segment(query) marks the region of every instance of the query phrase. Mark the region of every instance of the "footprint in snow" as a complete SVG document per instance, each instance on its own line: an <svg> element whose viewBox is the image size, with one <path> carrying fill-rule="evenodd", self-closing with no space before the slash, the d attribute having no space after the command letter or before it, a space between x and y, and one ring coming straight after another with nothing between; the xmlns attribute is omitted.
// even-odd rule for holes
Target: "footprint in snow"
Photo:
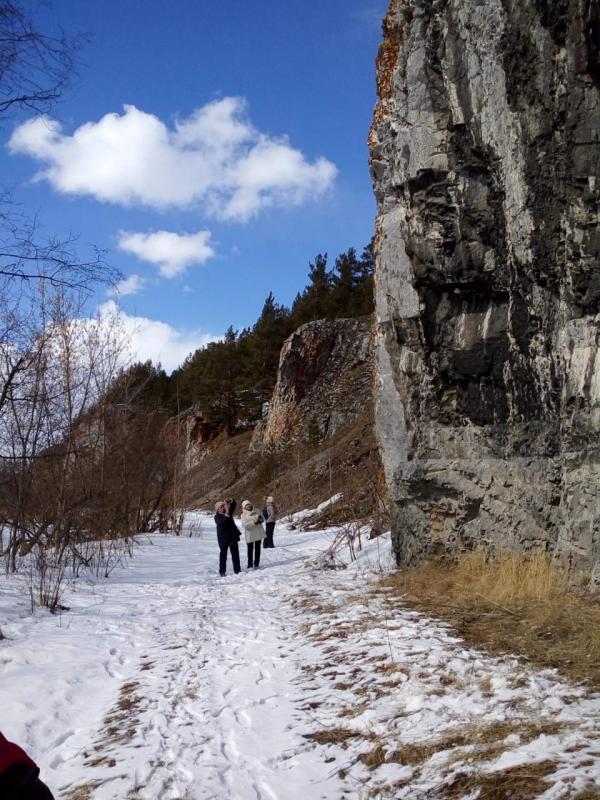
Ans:
<svg viewBox="0 0 600 800"><path fill-rule="evenodd" d="M51 747L58 747L65 743L66 741L74 735L74 730L70 729L58 737L56 739L52 744Z"/></svg>

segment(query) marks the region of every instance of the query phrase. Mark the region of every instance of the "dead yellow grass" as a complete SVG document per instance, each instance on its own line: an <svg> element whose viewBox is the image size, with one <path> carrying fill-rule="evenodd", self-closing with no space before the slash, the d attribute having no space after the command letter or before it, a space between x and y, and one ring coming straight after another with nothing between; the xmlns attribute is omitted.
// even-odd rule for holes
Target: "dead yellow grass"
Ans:
<svg viewBox="0 0 600 800"><path fill-rule="evenodd" d="M65 796L65 800L92 800L94 789L100 784L96 783L85 783L73 789L69 790Z"/></svg>
<svg viewBox="0 0 600 800"><path fill-rule="evenodd" d="M533 800L545 792L550 787L546 779L555 771L556 766L554 762L548 760L540 763L523 765L489 773L459 773L449 782L441 787L437 796L446 800L457 800L478 790L477 800Z"/></svg>
<svg viewBox="0 0 600 800"><path fill-rule="evenodd" d="M344 728L331 728L304 735L305 738L318 744L336 744L344 746L349 739L356 738L363 738L364 734Z"/></svg>
<svg viewBox="0 0 600 800"><path fill-rule="evenodd" d="M456 583L462 583L462 592L468 596L482 597L491 602L521 605L527 603L563 601L569 592L569 577L567 572L559 567L548 554L538 554L526 559L519 555L505 554L493 560L488 559L482 552L476 552L463 557L455 566L454 572Z"/></svg>
<svg viewBox="0 0 600 800"><path fill-rule="evenodd" d="M377 744L372 750L359 756L359 758L371 771L382 765L386 760L385 750L381 744Z"/></svg>
<svg viewBox="0 0 600 800"><path fill-rule="evenodd" d="M339 712L340 716L349 718L353 718L361 715L368 707L368 703L362 702L352 707L342 707Z"/></svg>
<svg viewBox="0 0 600 800"><path fill-rule="evenodd" d="M545 554L527 558L517 555L503 555L491 561L480 552L464 556L456 563L430 562L416 569L397 572L380 583L383 588L393 590L383 595L389 603L403 602L449 621L468 642L496 653L512 652L524 655L539 666L556 668L570 678L588 682L593 688L600 688L600 604L598 596L586 596L569 589L569 575Z"/></svg>
<svg viewBox="0 0 600 800"><path fill-rule="evenodd" d="M426 741L406 743L390 748L391 742L377 741L371 750L361 755L360 759L369 769L374 769L384 763L392 762L415 767L419 767L435 755L444 752L448 753L447 763L465 766L476 766L489 762L502 754L506 749L506 738L512 735L518 735L521 745L530 742L542 735L552 735L565 728L564 724L549 720L536 721L515 719L508 721L463 725L459 728L447 730L444 734Z"/></svg>
<svg viewBox="0 0 600 800"><path fill-rule="evenodd" d="M463 555L457 562L431 561L414 570L397 573L408 591L419 592L429 583L433 582L439 593L446 594L456 602L472 604L476 600L502 606L520 607L526 604L562 602L571 595L569 588L569 575L546 554L538 554L527 558L522 555L503 554L494 559L479 551ZM389 584L384 581L383 585L388 588Z"/></svg>
<svg viewBox="0 0 600 800"><path fill-rule="evenodd" d="M95 745L93 754L84 752L86 766L92 767L103 766L115 767L117 761L108 751L116 746L129 742L136 736L138 720L136 713L143 701L142 697L138 694L139 682L132 681L121 685L119 697L115 705L104 719L104 727L101 732L101 738Z"/></svg>

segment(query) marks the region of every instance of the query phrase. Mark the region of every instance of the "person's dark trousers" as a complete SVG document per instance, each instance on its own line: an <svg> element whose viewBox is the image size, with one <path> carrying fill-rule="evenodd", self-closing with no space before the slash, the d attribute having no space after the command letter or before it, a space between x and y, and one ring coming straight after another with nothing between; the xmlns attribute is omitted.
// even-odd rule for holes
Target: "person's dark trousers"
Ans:
<svg viewBox="0 0 600 800"><path fill-rule="evenodd" d="M54 800L53 796L47 786L39 780L37 780L29 792L30 793L23 796L23 800Z"/></svg>
<svg viewBox="0 0 600 800"><path fill-rule="evenodd" d="M38 767L21 764L14 764L0 776L0 797L4 800L54 800L53 795L45 784L35 776L39 773Z"/></svg>
<svg viewBox="0 0 600 800"><path fill-rule="evenodd" d="M275 522L267 522L265 526L266 535L265 544L265 548L274 548L273 538L275 525Z"/></svg>
<svg viewBox="0 0 600 800"><path fill-rule="evenodd" d="M226 571L227 555L228 548L231 550L231 556L233 564L233 569L236 574L240 572L240 563L239 548L237 542L220 547L219 566L219 571L220 575L225 575Z"/></svg>
<svg viewBox="0 0 600 800"><path fill-rule="evenodd" d="M252 567L257 568L260 563L261 541L257 541L253 543L247 543L248 569Z"/></svg>

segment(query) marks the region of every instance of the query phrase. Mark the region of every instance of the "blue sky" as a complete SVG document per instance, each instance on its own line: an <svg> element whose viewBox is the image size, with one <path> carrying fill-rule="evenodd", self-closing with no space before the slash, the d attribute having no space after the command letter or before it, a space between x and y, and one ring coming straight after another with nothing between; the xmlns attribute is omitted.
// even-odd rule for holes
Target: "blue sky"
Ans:
<svg viewBox="0 0 600 800"><path fill-rule="evenodd" d="M77 233L83 254L90 243L109 250L107 259L128 278L117 298L100 292L94 304L118 303L130 325L135 317L134 345L141 357L154 357L170 369L208 336L220 336L230 323L239 328L254 322L269 291L287 305L305 284L309 259L326 250L332 258L350 246L362 248L372 236L375 210L368 170L366 139L375 98L375 60L387 0L323 0L318 4L264 0L174 0L169 6L157 0L54 0L42 25L59 24L68 31L90 31L92 38L82 51L78 77L48 120L32 120L25 114L2 127L2 173L24 210L40 216L44 231L61 236Z"/></svg>

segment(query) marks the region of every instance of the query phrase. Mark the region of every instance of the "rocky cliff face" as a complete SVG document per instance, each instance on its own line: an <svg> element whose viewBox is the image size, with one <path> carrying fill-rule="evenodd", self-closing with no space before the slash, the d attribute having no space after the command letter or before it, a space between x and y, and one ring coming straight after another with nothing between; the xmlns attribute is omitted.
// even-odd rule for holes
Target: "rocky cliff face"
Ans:
<svg viewBox="0 0 600 800"><path fill-rule="evenodd" d="M184 463L187 470L193 469L205 457L208 450L206 445L214 439L219 433L218 426L208 420L200 404L195 404L191 407L173 419L173 423L179 426L179 435L184 447Z"/></svg>
<svg viewBox="0 0 600 800"><path fill-rule="evenodd" d="M198 446L191 476L193 503L208 508L220 497L248 497L260 504L267 495L274 495L283 513L314 507L335 495L343 498L322 512L328 523L379 516L381 469L374 432L372 390L374 366L374 349L372 319L351 319L321 320L302 325L285 342L281 353L276 385L265 417L255 429L230 437L225 432ZM202 431L201 409L192 409L187 423L190 441L195 430Z"/></svg>
<svg viewBox="0 0 600 800"><path fill-rule="evenodd" d="M359 318L354 319L319 320L302 325L287 339L282 348L276 385L265 420L257 427L253 441L253 449L278 448L298 441L323 440L331 437L362 413L371 396L374 357L371 319Z"/></svg>
<svg viewBox="0 0 600 800"><path fill-rule="evenodd" d="M392 0L384 25L384 39L378 59L378 101L370 137L371 165L378 206L376 286L377 324L377 430L394 513L395 544L399 562L410 563L435 550L477 545L550 548L600 581L600 283L599 249L600 13L597 0Z"/></svg>

